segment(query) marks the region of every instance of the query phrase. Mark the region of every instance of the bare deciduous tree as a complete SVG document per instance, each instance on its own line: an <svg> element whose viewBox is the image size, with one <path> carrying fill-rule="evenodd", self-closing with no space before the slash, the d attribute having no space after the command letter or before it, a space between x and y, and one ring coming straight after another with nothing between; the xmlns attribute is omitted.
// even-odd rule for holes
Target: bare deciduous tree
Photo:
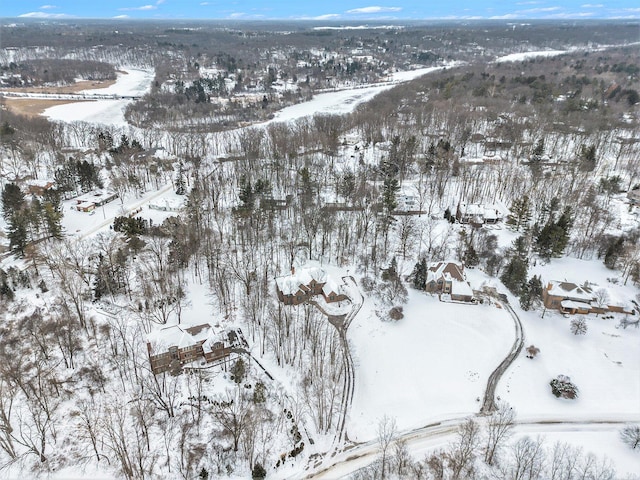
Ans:
<svg viewBox="0 0 640 480"><path fill-rule="evenodd" d="M457 437L453 444L452 444L448 453L448 462L451 472L453 480L457 480L469 477L473 470L473 465L480 439L480 428L477 422L469 417L458 429Z"/></svg>
<svg viewBox="0 0 640 480"><path fill-rule="evenodd" d="M499 402L495 411L488 417L486 427L486 437L484 461L489 465L493 465L497 453L504 443L510 436L515 423L516 413L514 409L506 402Z"/></svg>
<svg viewBox="0 0 640 480"><path fill-rule="evenodd" d="M381 458L381 477L382 479L386 478L386 472L389 459L389 450L395 438L397 431L396 422L395 418L385 415L378 421L377 433L377 437Z"/></svg>

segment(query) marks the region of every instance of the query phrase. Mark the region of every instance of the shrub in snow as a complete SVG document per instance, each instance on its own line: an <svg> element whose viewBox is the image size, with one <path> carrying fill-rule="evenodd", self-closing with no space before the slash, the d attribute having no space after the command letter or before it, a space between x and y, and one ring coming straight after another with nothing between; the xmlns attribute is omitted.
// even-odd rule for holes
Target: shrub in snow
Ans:
<svg viewBox="0 0 640 480"><path fill-rule="evenodd" d="M586 334L587 330L587 324L584 318L579 317L572 319L570 327L571 331L574 335L582 335Z"/></svg>
<svg viewBox="0 0 640 480"><path fill-rule="evenodd" d="M540 351L541 350L533 345L529 346L526 350L527 352L527 358L533 359L534 358L535 358Z"/></svg>
<svg viewBox="0 0 640 480"><path fill-rule="evenodd" d="M375 288L375 284L376 284L375 280L370 277L366 276L362 278L360 284L361 282L362 289L366 292L370 292Z"/></svg>
<svg viewBox="0 0 640 480"><path fill-rule="evenodd" d="M391 308L389 312L389 315L392 320L401 320L404 316L403 311L403 307L401 306L396 306L392 308Z"/></svg>
<svg viewBox="0 0 640 480"><path fill-rule="evenodd" d="M260 463L256 463L253 468L252 471L252 479L256 480L257 479L264 479L266 476L266 471L264 467Z"/></svg>
<svg viewBox="0 0 640 480"><path fill-rule="evenodd" d="M560 375L555 379L551 380L550 385L553 393L556 397L560 398L574 399L578 397L578 388L571 382L569 377L564 375Z"/></svg>

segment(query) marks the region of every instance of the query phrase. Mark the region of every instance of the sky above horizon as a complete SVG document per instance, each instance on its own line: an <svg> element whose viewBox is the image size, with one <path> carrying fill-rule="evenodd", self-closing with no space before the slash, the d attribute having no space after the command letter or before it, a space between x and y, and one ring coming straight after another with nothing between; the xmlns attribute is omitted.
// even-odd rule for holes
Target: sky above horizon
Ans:
<svg viewBox="0 0 640 480"><path fill-rule="evenodd" d="M362 1L344 0L325 0L321 2L309 2L297 0L269 1L257 0L111 0L96 3L83 0L56 0L50 4L32 0L3 1L0 7L0 17L49 18L55 19L74 18L183 19L268 20L272 19L346 21L450 19L585 19L640 18L640 5L637 0L620 0L588 3L583 0L546 1L542 0L518 0L512 3L499 0L460 0L456 2L415 0Z"/></svg>

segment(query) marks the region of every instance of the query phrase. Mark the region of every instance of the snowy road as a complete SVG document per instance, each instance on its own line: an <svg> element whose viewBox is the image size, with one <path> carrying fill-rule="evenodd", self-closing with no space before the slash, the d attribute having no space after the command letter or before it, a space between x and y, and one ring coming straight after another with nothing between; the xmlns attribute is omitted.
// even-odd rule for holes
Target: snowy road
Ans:
<svg viewBox="0 0 640 480"><path fill-rule="evenodd" d="M616 434L627 422L616 418L596 418L589 420L569 420L552 417L544 419L516 422L514 429L514 435L569 433L578 433L583 434L594 433L600 435L613 432ZM396 439L406 441L409 451L417 458L421 458L426 453L435 449L446 447L454 438L458 428L469 417L463 417L436 423L398 435ZM334 479L343 478L356 472L372 464L376 459L379 453L379 444L375 440L356 446L334 457L335 464L322 470L307 474L306 479ZM477 419L482 424L483 418Z"/></svg>

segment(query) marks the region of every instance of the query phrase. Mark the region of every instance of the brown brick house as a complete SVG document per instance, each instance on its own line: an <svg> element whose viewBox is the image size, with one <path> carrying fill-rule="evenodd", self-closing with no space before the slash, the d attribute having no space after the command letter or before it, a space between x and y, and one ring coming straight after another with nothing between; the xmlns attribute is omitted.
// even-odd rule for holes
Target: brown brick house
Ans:
<svg viewBox="0 0 640 480"><path fill-rule="evenodd" d="M474 298L473 292L466 279L463 265L452 262L438 262L430 264L427 270L427 276L425 290L431 293L450 295L452 301L472 302Z"/></svg>
<svg viewBox="0 0 640 480"><path fill-rule="evenodd" d="M342 301L348 298L340 285L333 281L323 269L316 267L312 267L297 270L293 269L291 275L275 278L276 288L279 301L286 305L298 305L308 300L313 296L322 295L325 301L329 303Z"/></svg>
<svg viewBox="0 0 640 480"><path fill-rule="evenodd" d="M248 346L240 330L232 330L222 333L217 333L211 325L207 323L188 327L180 325L167 326L152 332L147 337L147 348L152 371L157 374L169 371L180 371L184 365L196 362L212 363L230 356L233 353L243 353Z"/></svg>
<svg viewBox="0 0 640 480"><path fill-rule="evenodd" d="M563 313L574 314L581 314L613 312L618 313L633 314L633 309L620 299L608 298L606 304L601 306L596 303L596 296L591 285L587 284L579 286L574 283L565 281L550 281L543 290L543 303L546 308L558 310ZM608 294L612 294L612 290L608 290Z"/></svg>

